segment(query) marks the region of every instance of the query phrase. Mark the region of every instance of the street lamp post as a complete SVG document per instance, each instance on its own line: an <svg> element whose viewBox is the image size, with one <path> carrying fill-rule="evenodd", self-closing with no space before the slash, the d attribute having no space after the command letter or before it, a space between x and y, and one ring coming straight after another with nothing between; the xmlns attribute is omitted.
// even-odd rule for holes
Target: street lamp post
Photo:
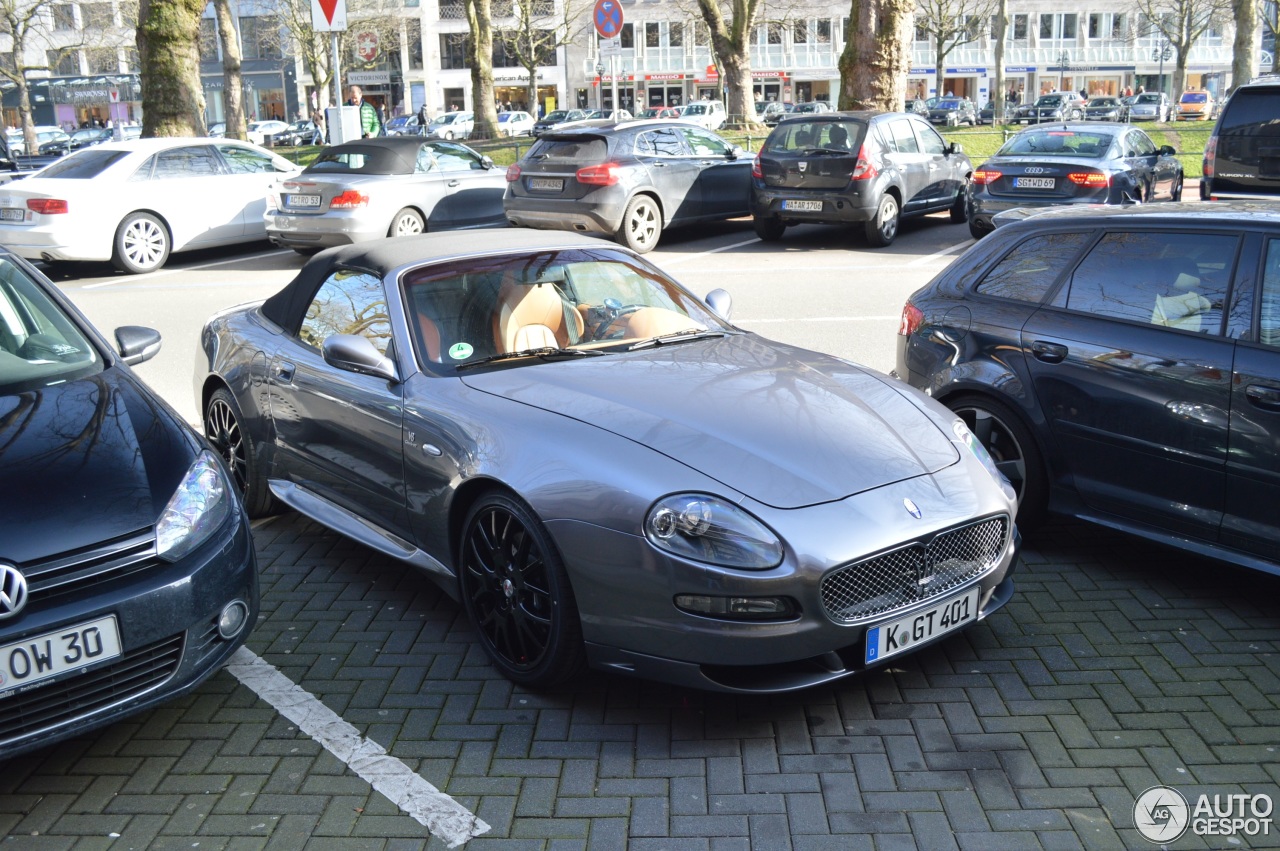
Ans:
<svg viewBox="0 0 1280 851"><path fill-rule="evenodd" d="M1066 71L1069 67L1069 60L1070 58L1068 50L1062 50L1059 55L1058 62L1060 73L1058 91L1063 91L1065 69Z"/></svg>
<svg viewBox="0 0 1280 851"><path fill-rule="evenodd" d="M597 99L598 101L597 108L603 111L603 74L605 69L602 61L598 60L595 69L597 76Z"/></svg>

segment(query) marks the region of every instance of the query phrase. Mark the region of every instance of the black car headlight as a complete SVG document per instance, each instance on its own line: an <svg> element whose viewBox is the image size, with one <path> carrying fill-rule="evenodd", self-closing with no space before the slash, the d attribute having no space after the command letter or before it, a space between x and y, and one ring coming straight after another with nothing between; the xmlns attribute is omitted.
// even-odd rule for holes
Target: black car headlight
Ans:
<svg viewBox="0 0 1280 851"><path fill-rule="evenodd" d="M221 465L210 452L202 452L191 465L164 509L156 525L157 554L169 562L178 560L206 541L224 522L232 510L232 498Z"/></svg>
<svg viewBox="0 0 1280 851"><path fill-rule="evenodd" d="M675 555L723 567L746 569L765 569L774 567L781 563L783 556L782 544L775 533L748 512L717 497L701 494L678 494L662 498L650 508L644 524L645 536L654 545Z"/></svg>

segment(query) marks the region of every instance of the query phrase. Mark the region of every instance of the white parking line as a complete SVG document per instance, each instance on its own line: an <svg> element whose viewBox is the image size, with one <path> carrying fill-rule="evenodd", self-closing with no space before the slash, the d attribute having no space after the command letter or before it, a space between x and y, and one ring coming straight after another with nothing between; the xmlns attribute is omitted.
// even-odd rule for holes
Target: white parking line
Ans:
<svg viewBox="0 0 1280 851"><path fill-rule="evenodd" d="M744 241L697 253L671 259L662 259L662 265L672 265L714 254L739 248L756 243L761 241L758 237Z"/></svg>
<svg viewBox="0 0 1280 851"><path fill-rule="evenodd" d="M206 269L248 260L277 256L292 253L290 248L260 254L248 255L227 260L214 262L174 269L165 269L140 275L135 275L98 283L85 285L80 289L92 289L113 286L118 284L149 280L158 277Z"/></svg>
<svg viewBox="0 0 1280 851"><path fill-rule="evenodd" d="M490 826L411 770L405 763L388 755L383 746L361 736L358 730L247 648L240 647L225 666L230 673L350 768L363 779L452 848L490 830Z"/></svg>
<svg viewBox="0 0 1280 851"><path fill-rule="evenodd" d="M926 256L918 258L905 264L909 268L927 263L968 247L973 244L974 240L968 240Z"/></svg>

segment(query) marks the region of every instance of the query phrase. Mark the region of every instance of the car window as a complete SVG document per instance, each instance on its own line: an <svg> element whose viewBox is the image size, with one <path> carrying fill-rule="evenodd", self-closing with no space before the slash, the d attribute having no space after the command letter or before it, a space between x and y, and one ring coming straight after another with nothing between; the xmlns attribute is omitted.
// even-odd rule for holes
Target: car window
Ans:
<svg viewBox="0 0 1280 851"><path fill-rule="evenodd" d="M219 145L218 149L227 165L228 170L234 174L261 173L274 173L276 169L275 162L269 154L248 148L235 145Z"/></svg>
<svg viewBox="0 0 1280 851"><path fill-rule="evenodd" d="M946 144L940 135L931 127L920 121L907 122L915 131L920 151L927 154L940 155L945 154Z"/></svg>
<svg viewBox="0 0 1280 851"><path fill-rule="evenodd" d="M321 287L308 307L298 335L302 342L319 350L327 338L336 334L349 334L362 336L369 340L379 352L385 355L391 340L391 329L382 281L370 273L351 270L339 270L330 276Z"/></svg>
<svg viewBox="0 0 1280 851"><path fill-rule="evenodd" d="M975 288L976 292L991 296L1030 302L1040 302L1090 237L1088 232L1065 232L1033 236L1020 243L985 275Z"/></svg>
<svg viewBox="0 0 1280 851"><path fill-rule="evenodd" d="M531 162L568 165L573 163L602 162L608 149L604 139L588 137L584 138L539 139L526 156Z"/></svg>
<svg viewBox="0 0 1280 851"><path fill-rule="evenodd" d="M219 175L221 171L216 153L210 146L193 146L177 148L156 154L154 170L151 175L151 179L156 180Z"/></svg>
<svg viewBox="0 0 1280 851"><path fill-rule="evenodd" d="M95 349L56 303L52 301L24 270L7 258L0 257L0 397L80 378L101 371L103 365Z"/></svg>
<svg viewBox="0 0 1280 851"><path fill-rule="evenodd" d="M466 148L456 144L444 142L432 144L436 160L437 167L443 172L457 172L483 169L483 164L479 157Z"/></svg>
<svg viewBox="0 0 1280 851"><path fill-rule="evenodd" d="M636 136L634 147L636 154L642 156L673 157L685 156L687 153L679 135L672 129L665 128L642 132Z"/></svg>
<svg viewBox="0 0 1280 851"><path fill-rule="evenodd" d="M96 149L87 149L75 153L45 168L41 173L41 179L57 178L68 179L87 179L95 177L100 174L113 164L127 156L129 151L104 151Z"/></svg>
<svg viewBox="0 0 1280 851"><path fill-rule="evenodd" d="M1265 345L1276 347L1280 347L1280 240L1272 239L1267 242L1266 265L1263 277L1260 301L1259 341Z"/></svg>
<svg viewBox="0 0 1280 851"><path fill-rule="evenodd" d="M1143 132L1139 130L1130 130L1127 136L1126 143L1126 156L1153 156L1156 152L1156 147L1150 138Z"/></svg>
<svg viewBox="0 0 1280 851"><path fill-rule="evenodd" d="M728 143L713 135L698 128L690 127L683 127L678 130L685 139L695 156L708 156L725 157L731 149Z"/></svg>
<svg viewBox="0 0 1280 851"><path fill-rule="evenodd" d="M909 121L904 119L899 119L888 122L888 132L892 140L893 148L897 153L919 153L919 144Z"/></svg>
<svg viewBox="0 0 1280 851"><path fill-rule="evenodd" d="M1071 279L1066 302L1066 308L1095 315L1209 334L1221 334L1222 311L1239 239L1234 236L1217 234L1138 232L1109 232L1079 264Z"/></svg>

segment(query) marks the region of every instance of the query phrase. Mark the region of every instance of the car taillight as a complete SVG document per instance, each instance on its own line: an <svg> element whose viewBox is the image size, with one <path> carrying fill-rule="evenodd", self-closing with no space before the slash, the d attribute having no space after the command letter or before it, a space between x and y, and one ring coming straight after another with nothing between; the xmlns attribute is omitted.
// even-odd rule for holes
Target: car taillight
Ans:
<svg viewBox="0 0 1280 851"><path fill-rule="evenodd" d="M1074 184L1088 188L1100 188L1110 186L1110 175L1096 172L1088 173L1068 173L1067 178Z"/></svg>
<svg viewBox="0 0 1280 851"><path fill-rule="evenodd" d="M1204 153L1202 165L1202 171L1203 177L1213 177L1216 158L1217 137L1211 135L1208 139Z"/></svg>
<svg viewBox="0 0 1280 851"><path fill-rule="evenodd" d="M507 182L516 182L520 179L521 173L520 167L516 164L511 164L506 171L506 178Z"/></svg>
<svg viewBox="0 0 1280 851"><path fill-rule="evenodd" d="M866 145L862 145L859 150L857 159L851 177L851 181L874 179L879 173L879 161L869 154Z"/></svg>
<svg viewBox="0 0 1280 851"><path fill-rule="evenodd" d="M367 205L369 200L368 196L355 190L348 189L343 191L332 200L330 204L330 209L353 209L363 207Z"/></svg>
<svg viewBox="0 0 1280 851"><path fill-rule="evenodd" d="M974 172L970 181L976 185L986 185L995 182L1001 178L1002 172L991 170L978 169Z"/></svg>
<svg viewBox="0 0 1280 851"><path fill-rule="evenodd" d="M763 174L761 162L759 155L757 155L753 160L751 172L753 178L759 179L763 179L764 175Z"/></svg>
<svg viewBox="0 0 1280 851"><path fill-rule="evenodd" d="M66 214L69 212L67 200L51 199L38 199L28 199L26 205L29 210L39 213L48 215L57 214Z"/></svg>
<svg viewBox="0 0 1280 851"><path fill-rule="evenodd" d="M923 323L924 317L923 312L909 301L904 306L901 317L898 333L901 336L909 336L915 333Z"/></svg>
<svg viewBox="0 0 1280 851"><path fill-rule="evenodd" d="M611 186L617 184L620 179L618 163L609 162L602 164L584 167L576 172L576 178L579 183L602 186Z"/></svg>

